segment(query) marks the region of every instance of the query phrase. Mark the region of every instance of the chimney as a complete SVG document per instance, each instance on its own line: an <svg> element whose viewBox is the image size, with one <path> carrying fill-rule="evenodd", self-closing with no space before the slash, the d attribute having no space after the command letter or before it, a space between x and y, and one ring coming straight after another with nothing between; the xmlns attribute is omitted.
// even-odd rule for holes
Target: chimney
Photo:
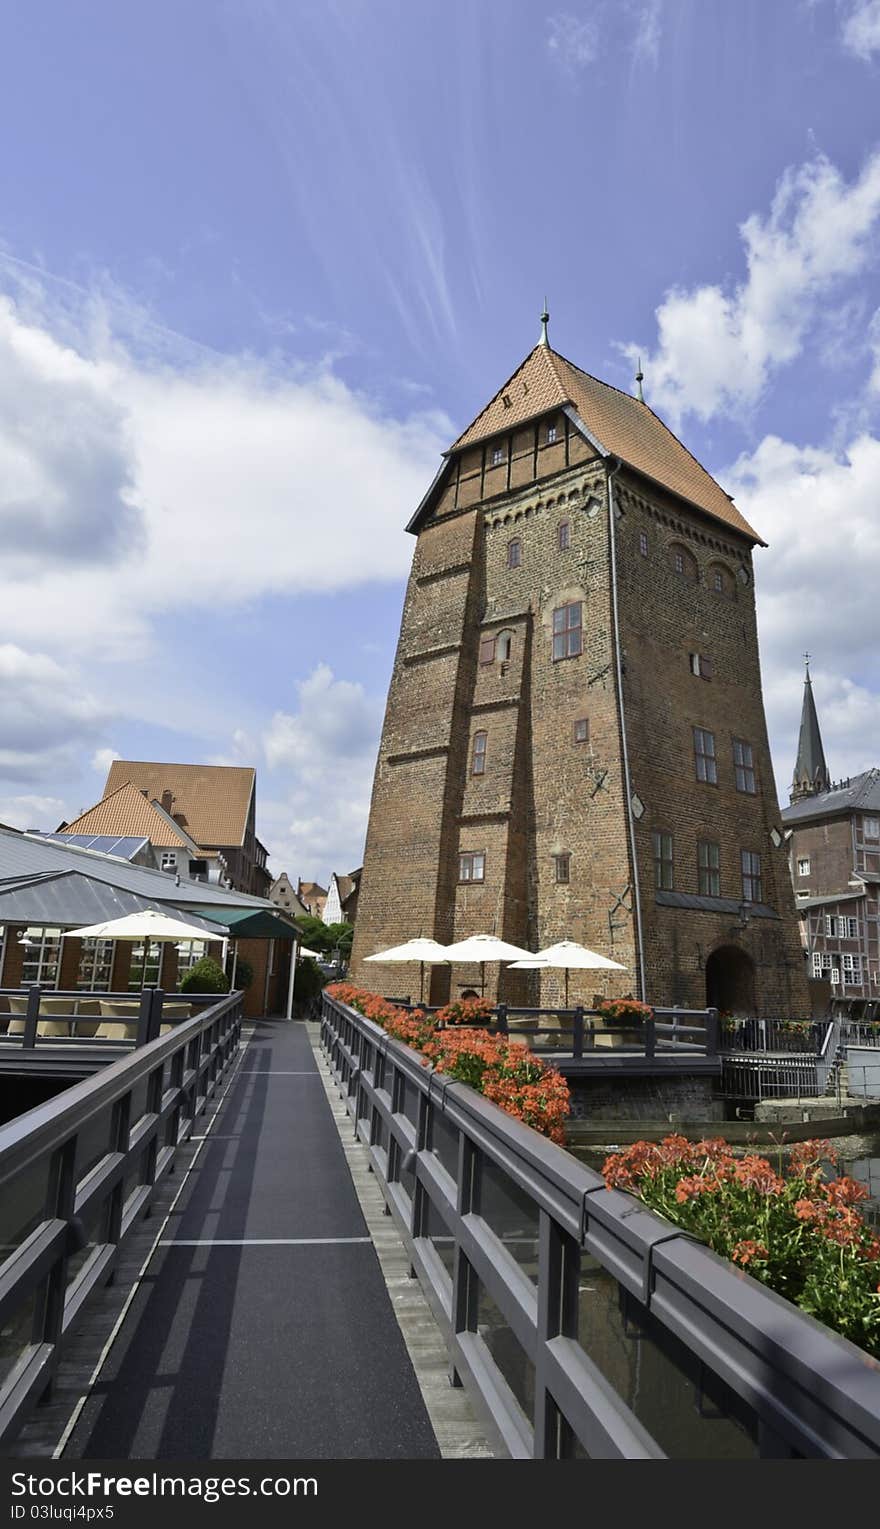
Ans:
<svg viewBox="0 0 880 1529"><path fill-rule="evenodd" d="M166 788L162 791L161 802L162 807L166 812L170 814L174 799L174 794L170 789Z"/></svg>

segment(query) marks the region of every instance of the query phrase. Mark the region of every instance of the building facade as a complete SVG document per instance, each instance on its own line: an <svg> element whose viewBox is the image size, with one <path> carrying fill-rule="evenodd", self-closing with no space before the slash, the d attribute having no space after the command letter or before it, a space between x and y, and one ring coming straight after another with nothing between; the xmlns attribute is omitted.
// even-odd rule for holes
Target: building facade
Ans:
<svg viewBox="0 0 880 1529"><path fill-rule="evenodd" d="M592 973L571 973L571 1001L632 992L655 1002L773 1015L806 1013L807 993L762 705L751 552L759 539L727 496L643 402L593 379L549 348L545 326L541 341L455 444L408 528L417 537L376 770L352 962L353 979L392 993L400 984L399 970L362 962L373 952L422 934L446 942L487 931L533 950L567 936L611 956L626 968L598 983ZM512 1002L559 1003L562 974L487 970L486 990ZM475 968L433 967L431 994L438 1002L475 984Z"/></svg>
<svg viewBox="0 0 880 1529"><path fill-rule="evenodd" d="M809 671L805 680L801 728L789 807L782 813L788 836L790 871L802 927L802 939L808 962L814 1013L825 1013L832 998L855 1001L880 1000L880 768L832 784L824 756Z"/></svg>

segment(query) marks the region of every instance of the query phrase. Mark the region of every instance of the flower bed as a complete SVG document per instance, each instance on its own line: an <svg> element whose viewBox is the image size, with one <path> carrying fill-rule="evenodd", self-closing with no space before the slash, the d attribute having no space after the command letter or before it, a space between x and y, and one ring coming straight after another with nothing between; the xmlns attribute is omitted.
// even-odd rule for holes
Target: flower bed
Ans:
<svg viewBox="0 0 880 1529"><path fill-rule="evenodd" d="M570 1109L569 1087L562 1075L522 1046L478 1028L463 1028L464 1019L450 1020L451 1028L439 1028L437 1017L420 1010L404 1011L380 997L346 982L329 985L326 992L384 1028L387 1033L422 1054L424 1063L460 1082L466 1083L505 1111L559 1144L564 1144L564 1124ZM466 1004L448 1006L463 1008Z"/></svg>
<svg viewBox="0 0 880 1529"><path fill-rule="evenodd" d="M651 1208L700 1239L758 1279L871 1354L880 1357L880 1239L865 1222L855 1206L867 1197L865 1186L849 1177L826 1177L822 1160L835 1161L829 1141L812 1141L795 1145L785 1167L775 1171L768 1160L750 1153L738 1157L721 1137L693 1143L673 1134L657 1144L641 1141L608 1157L602 1169L607 1187L633 1192Z"/></svg>

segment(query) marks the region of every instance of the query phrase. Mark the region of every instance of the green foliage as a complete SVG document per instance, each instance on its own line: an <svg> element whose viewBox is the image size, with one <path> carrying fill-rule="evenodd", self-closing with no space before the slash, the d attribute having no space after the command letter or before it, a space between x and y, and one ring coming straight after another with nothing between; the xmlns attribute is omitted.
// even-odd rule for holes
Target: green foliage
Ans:
<svg viewBox="0 0 880 1529"><path fill-rule="evenodd" d="M332 948L329 938L329 927L319 918L313 915L302 915L295 922L302 935L302 941L306 948L318 951L321 955L328 954Z"/></svg>
<svg viewBox="0 0 880 1529"><path fill-rule="evenodd" d="M338 947L343 960L348 961L351 953L354 929L352 925L346 922L341 922L326 926L329 943L330 953L333 954Z"/></svg>
<svg viewBox="0 0 880 1529"><path fill-rule="evenodd" d="M180 992L207 993L224 993L229 991L230 986L229 981L221 966L207 955L192 966L180 982L179 988Z"/></svg>
<svg viewBox="0 0 880 1529"><path fill-rule="evenodd" d="M297 962L294 985L294 999L297 1004L307 1007L315 997L319 995L325 984L325 978L315 962L311 958L306 958Z"/></svg>

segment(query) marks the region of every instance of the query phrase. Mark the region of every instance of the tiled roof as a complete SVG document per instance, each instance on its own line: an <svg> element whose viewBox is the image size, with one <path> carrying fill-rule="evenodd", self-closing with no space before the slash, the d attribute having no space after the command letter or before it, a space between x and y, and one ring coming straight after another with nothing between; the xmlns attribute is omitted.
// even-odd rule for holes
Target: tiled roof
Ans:
<svg viewBox="0 0 880 1529"><path fill-rule="evenodd" d="M832 786L831 790L806 797L783 809L781 816L785 823L794 823L857 811L863 811L880 814L880 768L875 767L845 781Z"/></svg>
<svg viewBox="0 0 880 1529"><path fill-rule="evenodd" d="M451 447L452 453L520 425L554 408L573 405L591 436L607 452L752 540L762 541L720 486L649 407L631 395L593 377L545 345L539 344Z"/></svg>
<svg viewBox="0 0 880 1529"><path fill-rule="evenodd" d="M145 838L158 847L181 848L186 846L185 837L170 826L166 815L157 811L153 804L136 786L126 779L122 784L69 824L64 830L65 834L130 836L135 835Z"/></svg>
<svg viewBox="0 0 880 1529"><path fill-rule="evenodd" d="M170 812L182 815L184 830L200 845L215 847L242 845L244 839L255 782L255 770L250 767L220 766L116 760L111 765L105 788L105 798L123 782L129 781L160 802L165 791L170 790L174 796Z"/></svg>

